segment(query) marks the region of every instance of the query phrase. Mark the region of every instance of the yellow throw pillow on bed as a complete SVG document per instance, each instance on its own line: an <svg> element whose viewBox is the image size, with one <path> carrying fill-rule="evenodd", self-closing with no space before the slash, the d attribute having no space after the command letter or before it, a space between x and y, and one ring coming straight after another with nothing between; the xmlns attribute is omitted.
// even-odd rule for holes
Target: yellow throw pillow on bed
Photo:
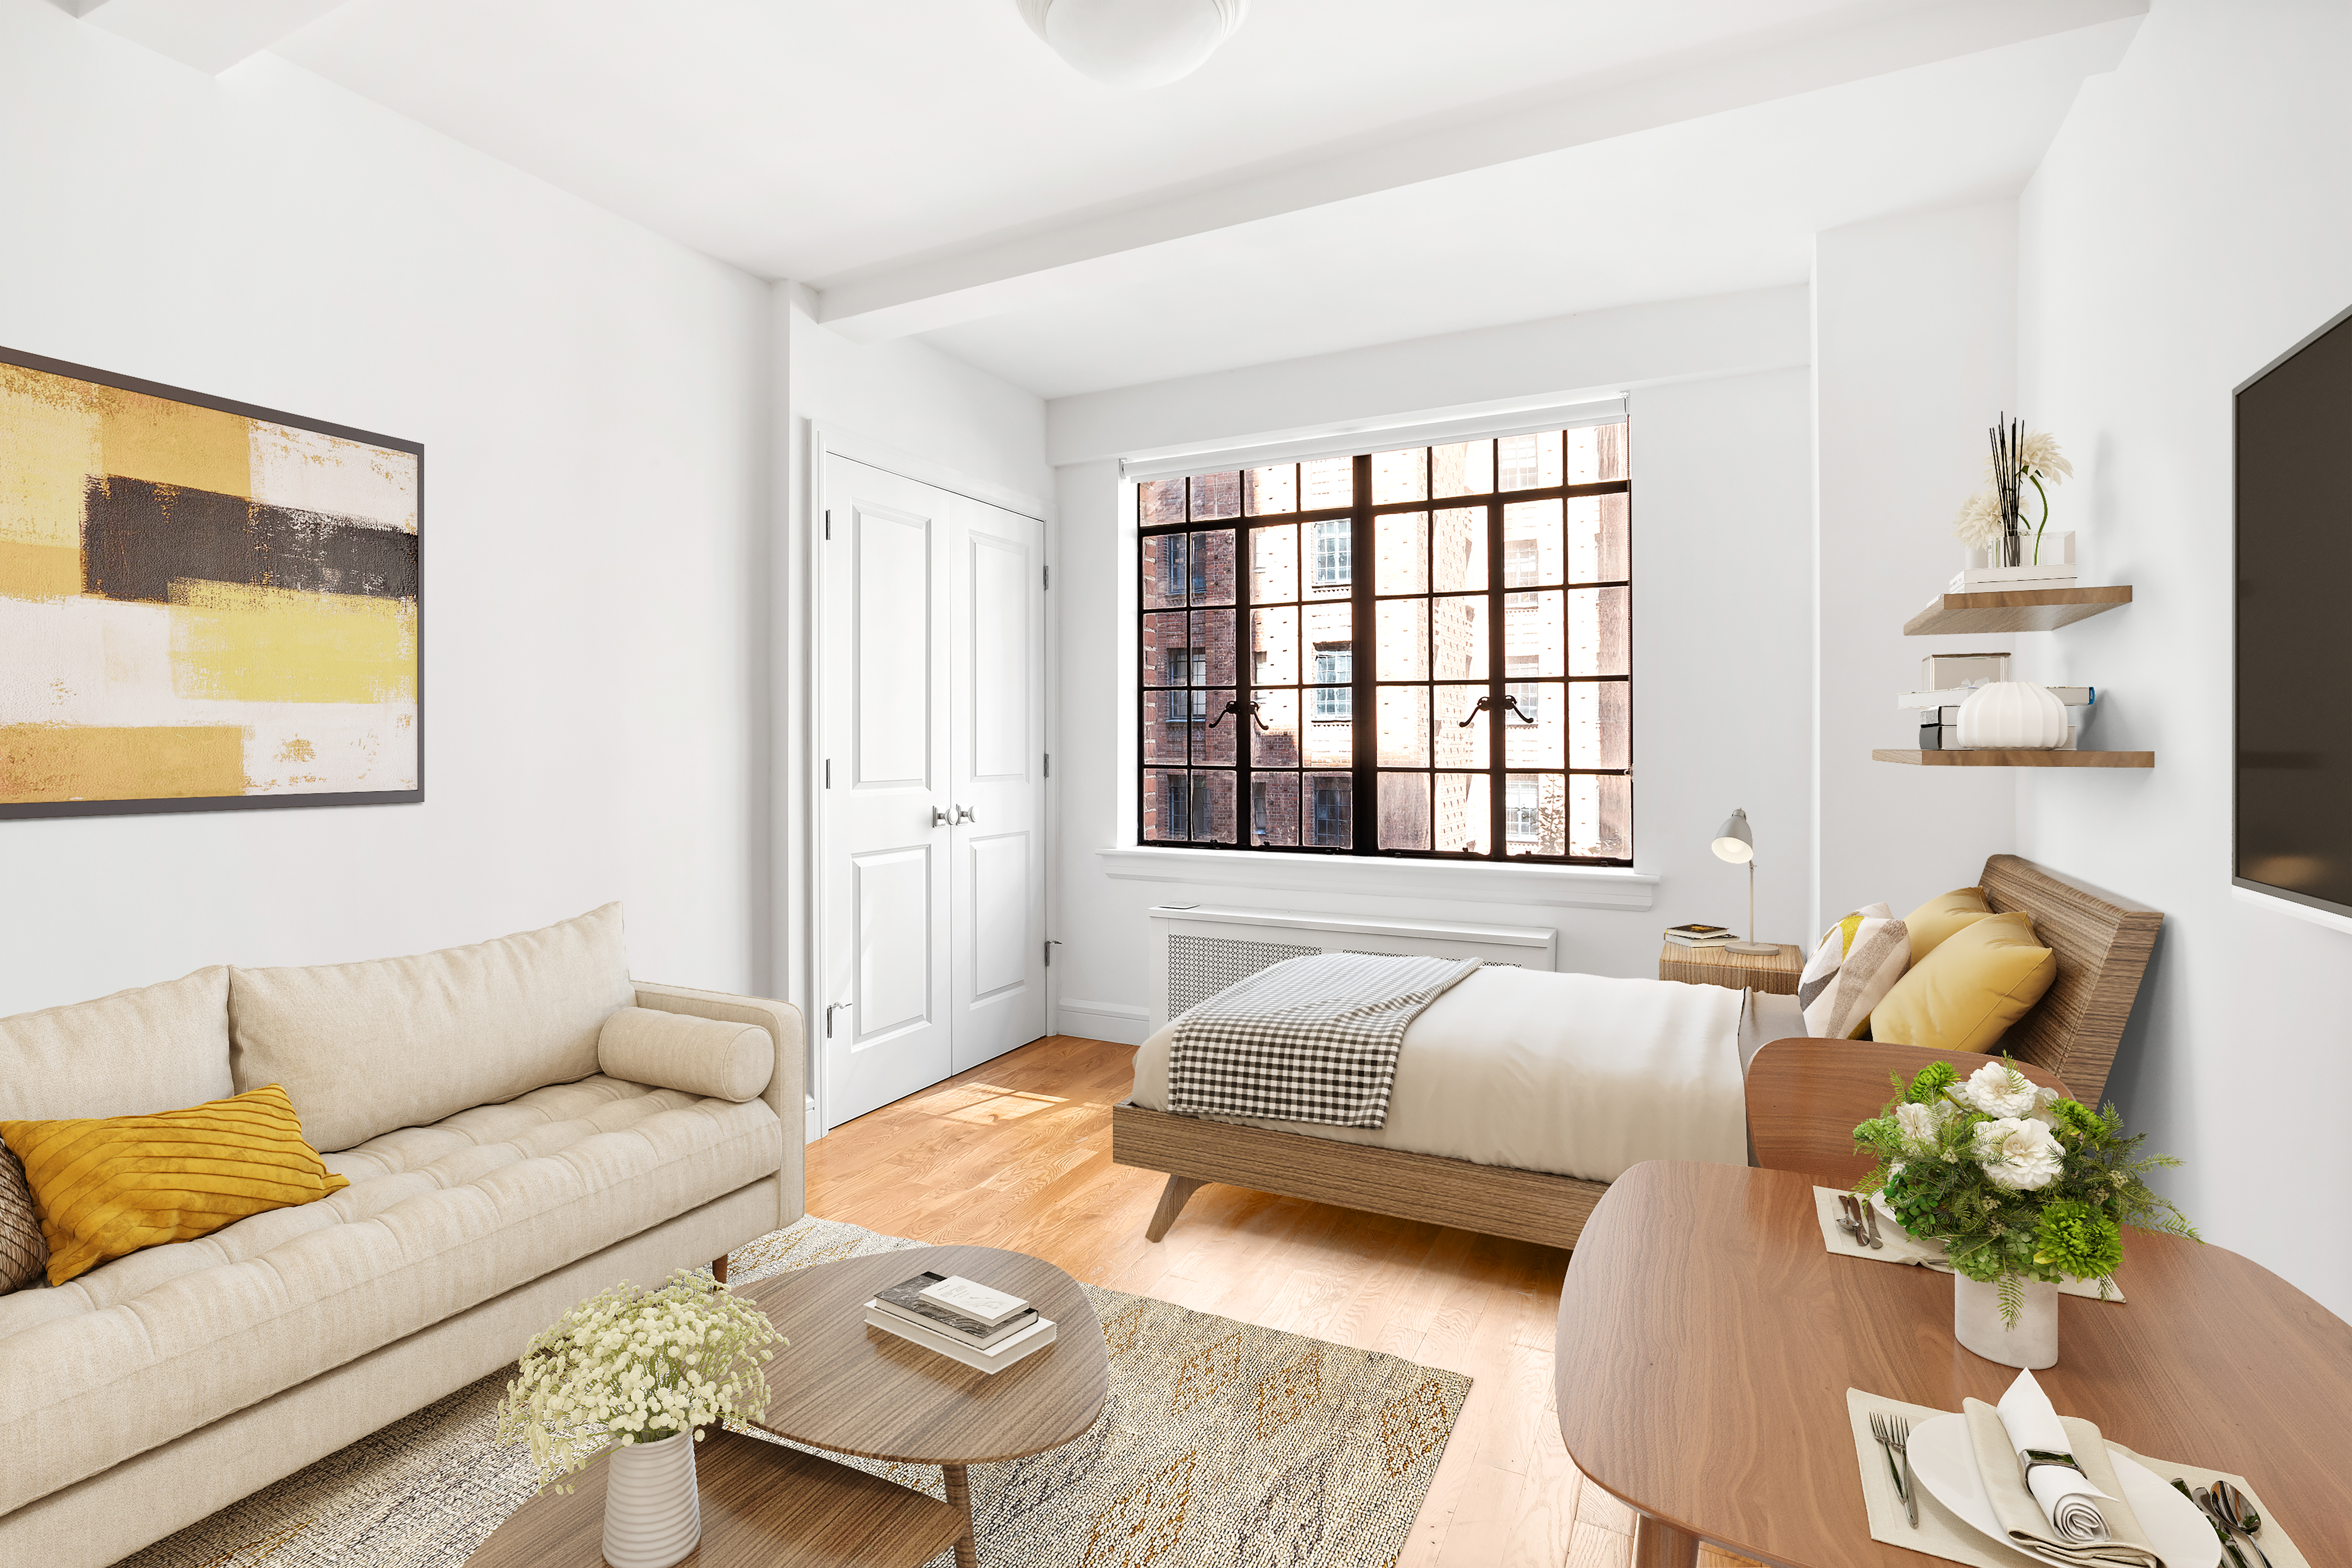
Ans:
<svg viewBox="0 0 2352 1568"><path fill-rule="evenodd" d="M1962 929L1992 914L1981 888L1971 887L1956 889L1926 901L1903 918L1910 938L1910 964L1916 966L1946 940Z"/></svg>
<svg viewBox="0 0 2352 1568"><path fill-rule="evenodd" d="M0 1138L21 1160L48 1249L47 1279L59 1286L100 1264L152 1246L199 1237L252 1215L313 1201L349 1185L348 1179L327 1171L319 1154L307 1143L285 1089L276 1084L173 1112L103 1119L0 1121Z"/></svg>
<svg viewBox="0 0 2352 1568"><path fill-rule="evenodd" d="M1906 972L1870 1015L1872 1037L1878 1042L1906 1044L1948 1051L1991 1053L2006 1030L2042 996L2056 977L2058 966L2052 950L2036 944L2032 918L2021 912L2006 912L1978 919L1944 939L1921 963Z"/></svg>

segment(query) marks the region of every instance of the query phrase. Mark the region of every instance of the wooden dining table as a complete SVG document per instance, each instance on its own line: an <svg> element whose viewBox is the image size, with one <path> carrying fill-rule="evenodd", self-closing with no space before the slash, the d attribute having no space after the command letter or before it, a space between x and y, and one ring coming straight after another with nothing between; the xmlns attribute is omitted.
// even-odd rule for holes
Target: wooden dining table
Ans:
<svg viewBox="0 0 2352 1568"><path fill-rule="evenodd" d="M1920 1568L1920 1554L1872 1539L1845 1395L1847 1388L1953 1412L1967 1396L1995 1402L2018 1373L1963 1349L1954 1341L1952 1277L1925 1268L1832 1255L1823 1245L1808 1175L1726 1165L1657 1161L1633 1167L1601 1198L1572 1254L1562 1289L1555 1365L1558 1419L1568 1451L1583 1475L1637 1510L1636 1568L1687 1568L1702 1542L1789 1568ZM2093 1420L2109 1438L2150 1457L2242 1474L2311 1563L2352 1563L2352 1327L2271 1271L2222 1247L2133 1229L2116 1278L2125 1303L2061 1296L2058 1364L2035 1373L2059 1412Z"/></svg>

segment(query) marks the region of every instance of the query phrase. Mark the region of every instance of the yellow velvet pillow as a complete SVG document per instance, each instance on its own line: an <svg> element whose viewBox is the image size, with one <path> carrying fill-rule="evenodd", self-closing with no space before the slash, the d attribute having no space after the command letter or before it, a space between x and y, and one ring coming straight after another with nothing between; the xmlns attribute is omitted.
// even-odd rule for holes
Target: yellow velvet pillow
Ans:
<svg viewBox="0 0 2352 1568"><path fill-rule="evenodd" d="M1911 945L1910 963L1915 967L1951 935L1992 913L1980 887L1958 889L1927 900L1904 917Z"/></svg>
<svg viewBox="0 0 2352 1568"><path fill-rule="evenodd" d="M2058 966L2052 950L2036 944L2031 916L2015 911L1982 916L1950 934L1894 986L1871 1015L1872 1037L1878 1042L1909 1044L1936 1049L1990 1053L2007 1029L2042 996L2056 977Z"/></svg>
<svg viewBox="0 0 2352 1568"><path fill-rule="evenodd" d="M47 1279L58 1286L101 1263L159 1244L199 1237L254 1214L313 1201L349 1185L347 1178L329 1173L303 1135L285 1089L276 1084L177 1111L120 1118L0 1121L0 1140L21 1159L48 1251Z"/></svg>

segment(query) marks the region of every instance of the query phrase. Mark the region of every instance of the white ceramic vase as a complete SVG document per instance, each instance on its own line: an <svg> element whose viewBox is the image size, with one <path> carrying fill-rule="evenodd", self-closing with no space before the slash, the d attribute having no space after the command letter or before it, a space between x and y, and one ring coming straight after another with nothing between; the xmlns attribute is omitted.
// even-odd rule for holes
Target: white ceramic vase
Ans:
<svg viewBox="0 0 2352 1568"><path fill-rule="evenodd" d="M669 1568L693 1552L700 1537L700 1521L692 1433L688 1430L650 1444L631 1444L610 1450L602 1553L609 1568Z"/></svg>
<svg viewBox="0 0 2352 1568"><path fill-rule="evenodd" d="M2053 1283L2021 1279L2022 1307L2013 1330L2002 1319L1998 1284L1981 1283L1955 1273L1954 1336L1964 1348L1992 1362L2026 1370L2053 1366L2057 1359L2058 1317L2058 1287Z"/></svg>
<svg viewBox="0 0 2352 1568"><path fill-rule="evenodd" d="M1993 682L1975 689L1959 706L1958 739L1962 749L2058 749L2064 744L2068 729L2065 708L2047 688L2026 682Z"/></svg>

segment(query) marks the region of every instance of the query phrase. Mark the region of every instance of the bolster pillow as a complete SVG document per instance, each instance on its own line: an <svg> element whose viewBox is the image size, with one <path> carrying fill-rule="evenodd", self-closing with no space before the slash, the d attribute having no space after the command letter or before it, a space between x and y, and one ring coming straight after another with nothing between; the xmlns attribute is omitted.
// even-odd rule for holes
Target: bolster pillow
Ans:
<svg viewBox="0 0 2352 1568"><path fill-rule="evenodd" d="M774 1042L767 1030L758 1026L632 1006L614 1011L604 1023L598 1040L599 1067L609 1077L740 1103L761 1097L772 1077L775 1062Z"/></svg>

